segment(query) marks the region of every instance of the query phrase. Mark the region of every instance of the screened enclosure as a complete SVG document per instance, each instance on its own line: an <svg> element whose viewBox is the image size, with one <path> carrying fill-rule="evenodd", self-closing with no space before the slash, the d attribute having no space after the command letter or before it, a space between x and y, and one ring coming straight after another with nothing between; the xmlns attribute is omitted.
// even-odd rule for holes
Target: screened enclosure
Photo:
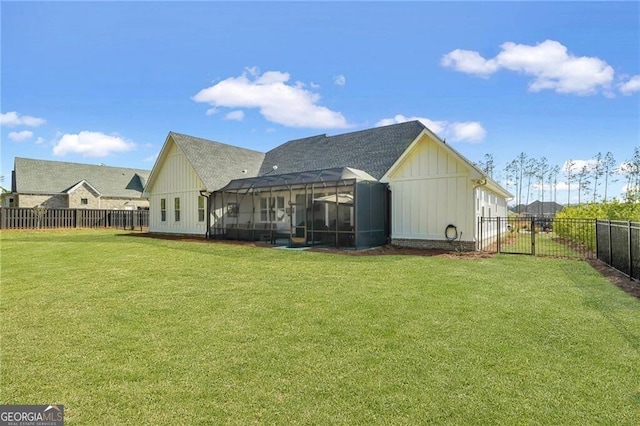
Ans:
<svg viewBox="0 0 640 426"><path fill-rule="evenodd" d="M234 180L220 190L213 193L210 200L212 221L209 234L211 238L250 241L262 241L276 245L299 246L323 246L359 249L381 245L387 242L388 233L388 189L365 172L350 168L334 168L313 171L275 175L268 174L258 177Z"/></svg>

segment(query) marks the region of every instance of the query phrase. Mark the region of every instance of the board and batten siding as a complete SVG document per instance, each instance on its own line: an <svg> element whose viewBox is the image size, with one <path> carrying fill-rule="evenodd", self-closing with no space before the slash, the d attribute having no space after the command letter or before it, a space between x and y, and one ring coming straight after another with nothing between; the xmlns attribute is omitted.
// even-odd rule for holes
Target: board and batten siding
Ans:
<svg viewBox="0 0 640 426"><path fill-rule="evenodd" d="M199 191L205 186L187 159L177 145L172 140L164 159L161 159L162 165L152 187L149 191L151 195L149 200L150 204L150 232L189 234L205 235L206 229L206 221L199 221L198 210L198 203ZM175 215L174 202L175 198L180 198L180 221L175 221ZM161 221L161 202L162 198L166 199L166 221Z"/></svg>
<svg viewBox="0 0 640 426"><path fill-rule="evenodd" d="M474 241L475 228L473 186L469 166L426 136L421 138L411 151L388 177L391 193L391 240L413 240L446 241L445 232L448 225L455 225L459 233L462 233L462 241Z"/></svg>

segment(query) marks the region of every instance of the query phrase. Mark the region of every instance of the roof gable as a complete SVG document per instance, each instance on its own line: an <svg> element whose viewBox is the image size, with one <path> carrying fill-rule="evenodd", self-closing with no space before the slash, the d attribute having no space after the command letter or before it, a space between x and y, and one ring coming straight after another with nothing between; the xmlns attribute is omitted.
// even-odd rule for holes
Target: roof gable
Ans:
<svg viewBox="0 0 640 426"><path fill-rule="evenodd" d="M95 187L85 180L83 180L69 188L61 192L63 192L69 194L73 193L75 191L79 188L83 186L91 192L97 197L101 195L101 194Z"/></svg>
<svg viewBox="0 0 640 426"><path fill-rule="evenodd" d="M151 188L167 155L170 146L173 142L182 153L205 186L205 190L213 191L225 185L231 180L246 177L256 176L264 158L264 153L174 132L170 132L161 151L148 179L146 189Z"/></svg>
<svg viewBox="0 0 640 426"><path fill-rule="evenodd" d="M418 120L404 123L385 126L332 136L320 135L290 141L273 149L266 154L264 162L260 170L260 176L269 172L276 166L279 173L290 173L308 170L317 170L344 167L350 167L365 171L376 179L380 179L419 135L426 128Z"/></svg>
<svg viewBox="0 0 640 426"><path fill-rule="evenodd" d="M142 180L149 174L149 170L134 169L97 165L32 159L17 157L14 164L13 182L17 193L52 194L63 193L83 181L90 182L92 187L103 196L118 197L141 197L142 187L138 185L130 185L137 175Z"/></svg>
<svg viewBox="0 0 640 426"><path fill-rule="evenodd" d="M414 151L418 150L420 143L426 139L434 143L456 161L468 170L471 178L479 185L485 186L492 191L508 199L514 196L492 179L464 156L451 146L438 137L435 133L431 132L428 128L424 127L423 131L397 159L394 163L381 178L381 182L388 182L391 175L394 174L411 155Z"/></svg>

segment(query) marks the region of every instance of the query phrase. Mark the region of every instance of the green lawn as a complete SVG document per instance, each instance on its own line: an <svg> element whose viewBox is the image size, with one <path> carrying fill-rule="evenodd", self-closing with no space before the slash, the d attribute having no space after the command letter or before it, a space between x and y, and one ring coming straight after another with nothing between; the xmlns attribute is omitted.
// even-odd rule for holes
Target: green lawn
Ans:
<svg viewBox="0 0 640 426"><path fill-rule="evenodd" d="M537 255L567 257L584 259L585 253L588 250L585 246L577 250L565 241L554 232L537 232L535 235L535 251ZM501 253L518 253L531 254L532 237L530 232L515 232L508 235L501 244Z"/></svg>
<svg viewBox="0 0 640 426"><path fill-rule="evenodd" d="M640 414L640 303L606 281L582 261L502 255L491 258L388 256L353 256L268 249L216 243L167 241L102 231L47 232L3 232L1 238L1 360L0 404L65 404L66 425L219 424L574 424L637 424Z"/></svg>

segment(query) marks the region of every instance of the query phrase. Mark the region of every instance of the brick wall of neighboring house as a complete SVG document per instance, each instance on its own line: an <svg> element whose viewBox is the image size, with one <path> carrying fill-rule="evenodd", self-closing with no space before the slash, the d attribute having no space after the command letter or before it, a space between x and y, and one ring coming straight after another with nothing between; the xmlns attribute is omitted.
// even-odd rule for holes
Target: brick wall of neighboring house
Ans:
<svg viewBox="0 0 640 426"><path fill-rule="evenodd" d="M29 208L42 205L48 208L67 208L68 206L67 194L55 194L51 195L43 194L14 194L15 206L23 208Z"/></svg>
<svg viewBox="0 0 640 426"><path fill-rule="evenodd" d="M149 208L149 201L145 198L96 197L94 193L82 185L70 194L56 194L52 195L32 194L14 194L11 196L15 202L14 207L29 208L41 205L51 209L64 208L109 209L114 209L123 210L129 208L136 210L140 208L145 209ZM82 198L87 199L87 204L82 204Z"/></svg>
<svg viewBox="0 0 640 426"><path fill-rule="evenodd" d="M74 208L97 209L101 208L101 201L98 195L88 187L85 185L80 185L74 190L68 194L68 208ZM83 204L83 200L87 202Z"/></svg>
<svg viewBox="0 0 640 426"><path fill-rule="evenodd" d="M429 240L407 239L392 239L391 244L399 247L414 248L426 249L453 250L473 251L477 249L474 241L456 241L452 243L445 240Z"/></svg>
<svg viewBox="0 0 640 426"><path fill-rule="evenodd" d="M102 197L100 200L100 209L118 209L122 210L128 207L133 206L133 210L137 210L139 208L149 208L149 203L148 199L144 198L120 198Z"/></svg>

